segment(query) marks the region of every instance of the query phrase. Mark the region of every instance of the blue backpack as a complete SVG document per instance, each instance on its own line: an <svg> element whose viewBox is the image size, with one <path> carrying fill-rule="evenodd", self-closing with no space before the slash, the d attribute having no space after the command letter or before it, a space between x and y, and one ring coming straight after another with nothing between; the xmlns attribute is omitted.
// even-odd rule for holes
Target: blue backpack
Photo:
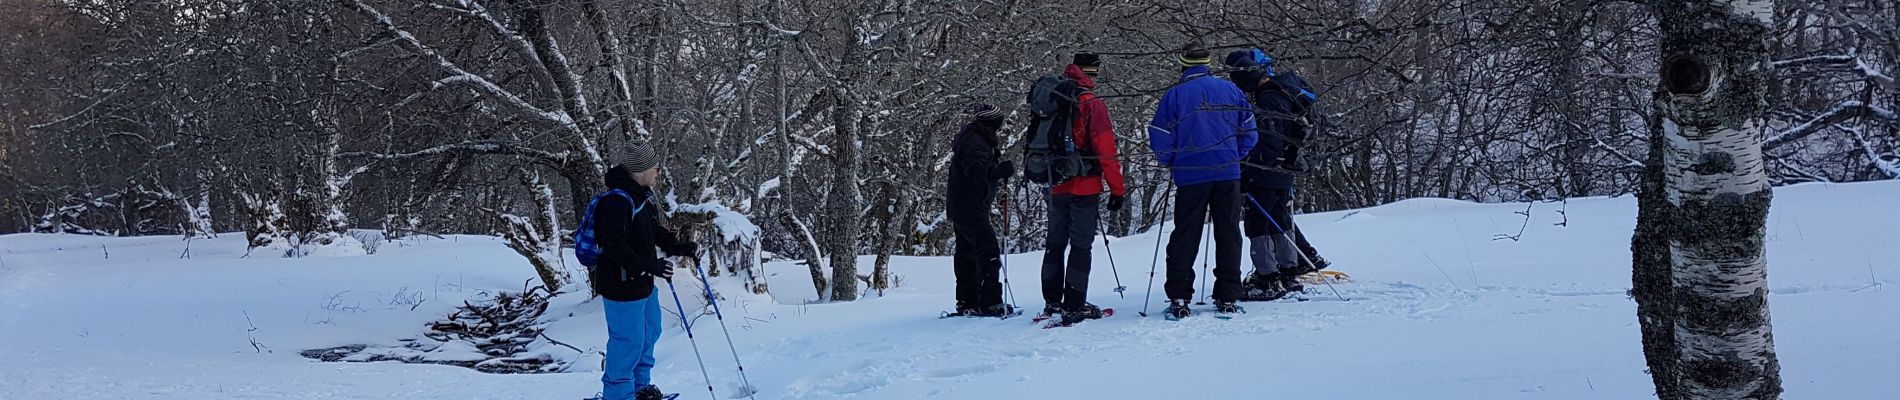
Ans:
<svg viewBox="0 0 1900 400"><path fill-rule="evenodd" d="M575 254L578 261L583 265L591 269L597 266L602 249L596 241L594 213L601 199L609 195L616 195L627 200L633 207L630 216L637 216L644 208L645 202L635 202L628 193L618 189L610 189L609 191L599 194L592 199L575 234Z"/></svg>

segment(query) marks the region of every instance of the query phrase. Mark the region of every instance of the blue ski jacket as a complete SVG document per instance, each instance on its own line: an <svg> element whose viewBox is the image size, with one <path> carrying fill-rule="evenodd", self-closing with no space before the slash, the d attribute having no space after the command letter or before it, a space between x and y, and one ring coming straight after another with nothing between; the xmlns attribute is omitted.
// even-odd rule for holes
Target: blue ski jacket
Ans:
<svg viewBox="0 0 1900 400"><path fill-rule="evenodd" d="M1240 160L1252 150L1258 139L1257 127L1252 107L1246 94L1230 81L1211 75L1208 66L1196 66L1184 70L1179 83L1165 93L1148 128L1149 144L1161 165L1171 168L1176 186L1187 186L1211 182L1240 180L1241 176Z"/></svg>

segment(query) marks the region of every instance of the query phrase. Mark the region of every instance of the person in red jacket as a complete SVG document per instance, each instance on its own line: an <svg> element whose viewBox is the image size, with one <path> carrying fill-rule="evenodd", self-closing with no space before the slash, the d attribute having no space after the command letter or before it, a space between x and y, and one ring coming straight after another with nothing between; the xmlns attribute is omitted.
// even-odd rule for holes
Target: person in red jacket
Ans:
<svg viewBox="0 0 1900 400"><path fill-rule="evenodd" d="M1126 189L1118 157L1114 131L1105 104L1091 91L1095 87L1094 78L1101 68L1101 59L1097 54L1081 53L1075 55L1072 64L1065 68L1064 75L1084 91L1077 99L1077 112L1073 128L1075 144L1099 163L1101 174L1075 177L1053 186L1048 199L1049 218L1048 235L1041 277L1045 303L1044 316L1061 314L1065 324L1102 317L1101 309L1087 302L1087 292L1091 267L1092 241L1097 233L1105 185L1110 194L1105 205L1112 211L1119 211L1125 204Z"/></svg>

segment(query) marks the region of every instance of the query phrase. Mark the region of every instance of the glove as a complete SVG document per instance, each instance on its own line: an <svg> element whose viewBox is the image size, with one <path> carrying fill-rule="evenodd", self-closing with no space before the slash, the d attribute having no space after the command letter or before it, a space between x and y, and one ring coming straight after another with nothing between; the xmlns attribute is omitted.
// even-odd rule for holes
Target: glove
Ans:
<svg viewBox="0 0 1900 400"><path fill-rule="evenodd" d="M1302 160L1297 158L1287 157L1280 160L1280 168L1284 169L1291 172L1303 172L1308 168Z"/></svg>
<svg viewBox="0 0 1900 400"><path fill-rule="evenodd" d="M1013 178L1017 171L1013 162L1008 160L1004 160L999 162L991 172L991 178L998 180Z"/></svg>
<svg viewBox="0 0 1900 400"><path fill-rule="evenodd" d="M1111 211L1120 211L1126 204L1126 200L1125 196L1111 195L1106 204L1107 209Z"/></svg>
<svg viewBox="0 0 1900 400"><path fill-rule="evenodd" d="M674 275L674 266L670 261L664 260L658 260L650 270L646 271L649 275L670 281Z"/></svg>
<svg viewBox="0 0 1900 400"><path fill-rule="evenodd" d="M667 256L688 256L688 258L693 258L693 256L699 256L699 243L691 243L688 240L688 243L682 243L671 250L667 250Z"/></svg>

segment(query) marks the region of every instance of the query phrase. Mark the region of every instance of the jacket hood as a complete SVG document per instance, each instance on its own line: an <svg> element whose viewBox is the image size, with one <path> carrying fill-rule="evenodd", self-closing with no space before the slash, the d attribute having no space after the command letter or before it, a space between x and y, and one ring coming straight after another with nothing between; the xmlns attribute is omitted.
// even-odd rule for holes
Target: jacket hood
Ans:
<svg viewBox="0 0 1900 400"><path fill-rule="evenodd" d="M1093 78L1082 71L1080 66L1074 64L1070 64L1065 68L1063 73L1065 77L1075 82L1079 86L1086 89L1092 89L1096 86Z"/></svg>
<svg viewBox="0 0 1900 400"><path fill-rule="evenodd" d="M965 125L955 139L959 141L976 139L984 141L990 147L994 148L1000 145L1000 138L998 134L1003 121L999 120L973 120Z"/></svg>
<svg viewBox="0 0 1900 400"><path fill-rule="evenodd" d="M604 180L605 185L610 189L619 189L634 194L641 194L649 191L649 189L638 184L634 179L632 175L624 166L616 165L608 170L605 175Z"/></svg>
<svg viewBox="0 0 1900 400"><path fill-rule="evenodd" d="M1211 68L1205 65L1197 65L1183 69L1181 76L1181 80L1185 81L1197 75L1207 75L1211 74Z"/></svg>

